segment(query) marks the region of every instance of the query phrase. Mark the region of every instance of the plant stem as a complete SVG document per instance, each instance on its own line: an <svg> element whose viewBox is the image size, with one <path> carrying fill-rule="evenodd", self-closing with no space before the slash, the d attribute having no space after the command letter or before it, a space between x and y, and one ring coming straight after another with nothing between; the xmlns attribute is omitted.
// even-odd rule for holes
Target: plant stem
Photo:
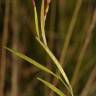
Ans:
<svg viewBox="0 0 96 96"><path fill-rule="evenodd" d="M18 16L18 6L19 8L18 0L12 0L11 2L12 6L11 4L12 8L12 29L13 33L12 42L12 48L16 50L18 49L18 33L19 29ZM18 96L18 60L16 56L15 57L13 53L12 58L12 80L11 78L12 82L12 87L11 92L11 96Z"/></svg>
<svg viewBox="0 0 96 96"><path fill-rule="evenodd" d="M74 29L75 25L78 15L82 2L82 0L77 0L76 6L71 20L68 30L66 38L65 37L65 42L64 42L61 54L60 58L60 62L61 66L64 66L65 65L64 62L67 51L70 41L72 33ZM56 86L58 82L54 77L53 81L55 85ZM56 74L59 74L58 70Z"/></svg>
<svg viewBox="0 0 96 96"><path fill-rule="evenodd" d="M10 0L6 0L5 6L5 10L4 23L3 33L2 40L2 47L1 52L2 50L1 59L1 64L0 77L1 78L0 83L0 96L4 96L4 89L5 83L4 85L5 81L6 67L6 52L4 48L4 46L7 46L8 34L8 29L9 15L9 6Z"/></svg>
<svg viewBox="0 0 96 96"><path fill-rule="evenodd" d="M54 30L55 20L56 10L56 6L55 1L53 1L51 7L50 17L50 21L48 22L50 22L49 27L49 33L48 31L49 35L48 40L48 45L49 45L51 50L53 50L53 46L54 36ZM47 55L47 68L52 69L51 63L52 63L49 57ZM45 88L45 96L49 96L50 95L49 90L48 88ZM50 81L51 79L50 75L48 74L47 73L45 77L46 79L46 80ZM53 17L55 18L52 18ZM46 87L46 86L45 85L45 87ZM53 92L53 91L52 90L52 92Z"/></svg>
<svg viewBox="0 0 96 96"><path fill-rule="evenodd" d="M67 35L65 39L65 40L62 50L60 58L60 61L61 65L65 66L64 65L64 62L65 58L68 48L72 34L75 26L78 15L81 5L83 0L77 0L76 6L71 20L68 30Z"/></svg>

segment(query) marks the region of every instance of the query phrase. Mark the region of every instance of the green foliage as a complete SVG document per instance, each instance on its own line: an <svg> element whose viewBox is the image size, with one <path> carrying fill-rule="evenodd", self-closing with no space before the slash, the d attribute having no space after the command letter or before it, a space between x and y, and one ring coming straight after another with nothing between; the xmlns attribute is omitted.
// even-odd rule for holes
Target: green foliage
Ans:
<svg viewBox="0 0 96 96"><path fill-rule="evenodd" d="M33 4L35 17L36 34L37 34L36 38L38 42L39 42L42 47L50 57L53 61L54 63L57 67L57 68L60 72L63 77L63 79L62 78L58 76L50 70L47 68L41 65L41 64L30 58L21 53L8 48L6 48L6 49L19 57L29 62L38 68L48 73L49 73L61 81L65 86L71 94L73 96L73 94L72 89L66 74L65 73L62 67L59 62L54 55L50 50L47 45L47 43L45 33L45 24L46 16L49 8L49 4L47 1L47 7L45 7L45 5L44 0L42 0L41 9L41 22L40 20L41 24L41 31L39 31L39 27L38 22L39 22L36 9L35 1L33 0ZM61 96L65 96L64 95L61 91L51 84L46 81L42 80L43 79L37 78L47 86L50 88L59 95ZM42 38L40 38L40 34L42 37ZM46 11L46 15L45 13ZM62 80L64 79L64 81ZM63 82L65 81L65 83ZM43 39L43 42L42 40Z"/></svg>

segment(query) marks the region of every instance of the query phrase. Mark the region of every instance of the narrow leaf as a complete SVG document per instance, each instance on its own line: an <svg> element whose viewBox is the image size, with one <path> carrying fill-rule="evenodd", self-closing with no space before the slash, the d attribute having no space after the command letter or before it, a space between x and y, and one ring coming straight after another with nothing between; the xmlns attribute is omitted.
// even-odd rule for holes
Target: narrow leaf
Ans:
<svg viewBox="0 0 96 96"><path fill-rule="evenodd" d="M41 27L42 37L45 45L46 44L47 45L45 33L45 28L44 30L45 26L45 16L44 15L45 13L44 10L45 12L44 8L45 10L44 0L42 0L41 9L41 19L40 17L41 21Z"/></svg>
<svg viewBox="0 0 96 96"><path fill-rule="evenodd" d="M36 29L36 33L38 37L39 39L40 37L39 31L38 18L37 11L35 3L35 1L33 0L32 1L34 9L34 13L35 23Z"/></svg>
<svg viewBox="0 0 96 96"><path fill-rule="evenodd" d="M71 93L73 93L72 90L71 86L67 77L67 76L59 62L53 54L48 47L41 42L39 38L36 38L37 40L40 44L50 57L53 61L55 65L56 65L63 77L67 84L70 89L69 92L71 91Z"/></svg>
<svg viewBox="0 0 96 96"><path fill-rule="evenodd" d="M49 73L58 79L59 79L59 76L58 76L50 70L39 63L25 55L16 51L9 48L4 48L6 49L10 52L11 52L17 56L25 60L26 61L27 61L35 66L40 69L48 73Z"/></svg>
<svg viewBox="0 0 96 96"><path fill-rule="evenodd" d="M51 1L52 0L47 0L46 4L47 2L46 6L45 11L45 17L44 17L46 21L46 17L49 10L49 5Z"/></svg>
<svg viewBox="0 0 96 96"><path fill-rule="evenodd" d="M44 29L45 24L44 15L44 8L45 10L44 0L42 0L41 9L41 30Z"/></svg>
<svg viewBox="0 0 96 96"><path fill-rule="evenodd" d="M63 92L54 86L50 83L40 78L37 78L38 80L42 82L42 83L48 87L53 91L60 96L65 96Z"/></svg>
<svg viewBox="0 0 96 96"><path fill-rule="evenodd" d="M50 50L50 49L39 40L39 38L35 38L39 41L40 44L43 48L48 54L53 61L54 63L57 67L61 73L65 80L68 85L69 85L69 81L66 74L61 66L59 62Z"/></svg>

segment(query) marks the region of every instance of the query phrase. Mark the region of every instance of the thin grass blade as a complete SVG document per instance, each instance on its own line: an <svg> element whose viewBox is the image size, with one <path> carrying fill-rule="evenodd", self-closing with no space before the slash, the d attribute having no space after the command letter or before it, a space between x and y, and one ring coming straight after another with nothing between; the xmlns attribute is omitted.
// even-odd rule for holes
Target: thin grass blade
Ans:
<svg viewBox="0 0 96 96"><path fill-rule="evenodd" d="M39 39L40 38L36 38L37 40L44 49L48 54L51 58L59 70L63 76L67 84L69 85L69 81L66 74L65 73L63 69L60 65L59 62L53 54L48 47L43 44Z"/></svg>
<svg viewBox="0 0 96 96"><path fill-rule="evenodd" d="M34 16L36 29L36 33L38 37L39 38L40 38L40 34L39 30L38 19L37 11L36 7L35 2L36 1L32 0L33 5L34 9Z"/></svg>
<svg viewBox="0 0 96 96"><path fill-rule="evenodd" d="M59 79L59 76L58 76L50 70L41 64L32 59L25 55L16 51L9 48L4 48L15 55L19 57L32 64L36 67L52 75L58 79Z"/></svg>
<svg viewBox="0 0 96 96"><path fill-rule="evenodd" d="M42 0L41 9L41 19L40 17L41 21L41 30L42 34L41 32L44 44L46 44L47 45L45 33L45 28L44 30L45 26L45 18L44 13L45 15L45 9L44 11L45 7L44 0Z"/></svg>
<svg viewBox="0 0 96 96"><path fill-rule="evenodd" d="M60 96L65 96L63 92L54 86L50 83L40 78L37 78L38 80L42 82L42 83L48 87L53 91Z"/></svg>
<svg viewBox="0 0 96 96"><path fill-rule="evenodd" d="M37 40L40 44L50 57L53 61L54 63L55 64L62 75L70 90L68 91L72 93L70 94L73 96L72 88L70 84L67 76L59 62L53 54L48 47L41 42L39 38L36 38Z"/></svg>

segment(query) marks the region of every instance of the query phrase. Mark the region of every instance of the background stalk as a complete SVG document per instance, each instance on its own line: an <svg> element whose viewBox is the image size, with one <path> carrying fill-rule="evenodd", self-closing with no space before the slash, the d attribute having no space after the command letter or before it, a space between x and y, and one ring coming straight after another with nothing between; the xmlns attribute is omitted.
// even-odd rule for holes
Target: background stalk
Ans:
<svg viewBox="0 0 96 96"><path fill-rule="evenodd" d="M2 51L1 57L1 61L0 74L0 96L4 96L4 90L5 82L6 68L6 52L4 48L6 45L7 47L8 35L8 30L9 16L10 2L10 0L6 0L5 5L5 9L4 22L3 29L2 42L2 46L1 53Z"/></svg>
<svg viewBox="0 0 96 96"><path fill-rule="evenodd" d="M13 0L11 1L12 15L12 29L13 33L12 40L12 48L16 50L18 50L18 42L19 28L18 15L18 6L19 8L18 0ZM12 82L12 87L11 92L11 96L18 96L19 95L18 92L18 60L16 56L12 55L12 80L11 78Z"/></svg>

